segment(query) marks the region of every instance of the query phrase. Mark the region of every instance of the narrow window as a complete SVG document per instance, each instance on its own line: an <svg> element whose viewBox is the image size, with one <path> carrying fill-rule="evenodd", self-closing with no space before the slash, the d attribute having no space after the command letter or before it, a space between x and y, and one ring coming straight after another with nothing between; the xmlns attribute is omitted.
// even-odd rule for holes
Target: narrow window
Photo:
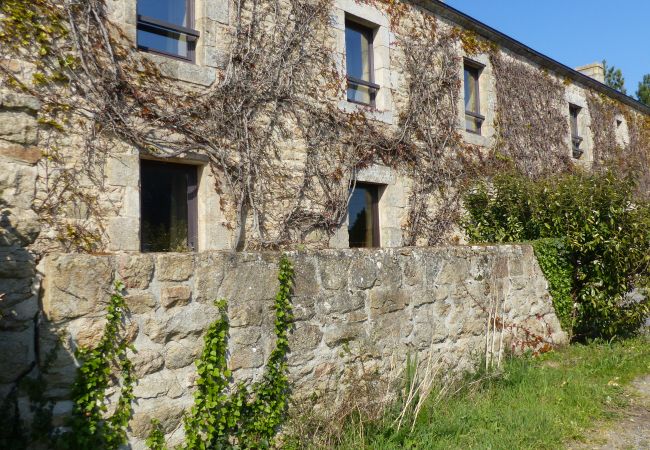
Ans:
<svg viewBox="0 0 650 450"><path fill-rule="evenodd" d="M352 192L349 205L348 214L348 221L349 247L360 247L371 248L380 246L378 207L379 189L379 185L357 183Z"/></svg>
<svg viewBox="0 0 650 450"><path fill-rule="evenodd" d="M479 78L481 69L478 65L471 64L465 61L464 70L464 88L465 110L465 117L466 131L478 134L481 134L481 128L485 117L480 114Z"/></svg>
<svg viewBox="0 0 650 450"><path fill-rule="evenodd" d="M175 164L141 160L141 251L148 252L185 251L197 250L197 166Z"/></svg>
<svg viewBox="0 0 650 450"><path fill-rule="evenodd" d="M375 106L375 99L379 86L374 83L373 52L373 30L350 20L346 20L345 27L346 59L347 81L347 97L348 101L365 105Z"/></svg>
<svg viewBox="0 0 650 450"><path fill-rule="evenodd" d="M194 0L137 0L137 44L139 49L193 62L194 58L194 52L199 33L193 29L193 12Z"/></svg>
<svg viewBox="0 0 650 450"><path fill-rule="evenodd" d="M579 122L579 116L581 108L571 103L569 107L570 117L571 140L572 142L572 152L573 158L578 159L585 152L580 148L582 143L583 139L580 135Z"/></svg>

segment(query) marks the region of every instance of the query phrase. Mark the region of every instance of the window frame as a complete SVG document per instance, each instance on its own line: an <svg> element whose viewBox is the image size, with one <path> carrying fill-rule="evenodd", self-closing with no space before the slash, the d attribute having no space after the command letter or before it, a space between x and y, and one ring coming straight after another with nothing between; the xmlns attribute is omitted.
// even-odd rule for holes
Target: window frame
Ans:
<svg viewBox="0 0 650 450"><path fill-rule="evenodd" d="M185 164L174 161L163 161L156 159L140 159L140 180L142 179L143 165L158 166L175 166L179 171L183 171L187 177L187 187L186 191L187 205L187 245L190 251L194 252L198 250L199 245L198 238L198 201L199 179L199 166L192 164ZM143 216L142 212L144 191L144 187L140 181L140 227L142 231ZM140 251L150 253L151 251L145 249L145 243L140 235Z"/></svg>
<svg viewBox="0 0 650 450"><path fill-rule="evenodd" d="M463 103L465 110L465 130L466 132L478 135L482 135L482 128L485 121L486 117L480 113L481 109L480 94L480 85L481 71L486 67L482 64L465 58L463 60ZM465 72L475 72L475 107L476 111L471 111L466 109L465 87ZM467 116L469 116L476 121L478 130L476 131L468 129L466 124Z"/></svg>
<svg viewBox="0 0 650 450"><path fill-rule="evenodd" d="M572 155L574 159L578 159L584 154L584 150L580 148L580 146L584 140L580 135L579 117L582 107L569 102L569 119L570 123L571 143Z"/></svg>
<svg viewBox="0 0 650 450"><path fill-rule="evenodd" d="M142 45L137 42L137 46L138 50L188 62L195 63L196 57L196 48L197 42L200 36L200 32L195 29L195 0L185 0L189 27L179 25L149 16L137 14L136 31L142 30L156 34L175 34L185 36L187 41L187 57ZM137 8L137 0L136 1L136 10Z"/></svg>
<svg viewBox="0 0 650 450"><path fill-rule="evenodd" d="M356 188L360 186L368 189L371 195L371 201L370 205L371 209L371 216L373 223L372 242L370 247L351 246L348 244L349 248L381 248L381 240L379 214L379 205L380 189L383 185L375 183L363 182L359 182L357 181L350 186L350 198ZM348 240L349 238L349 225L350 227L349 209L348 207Z"/></svg>
<svg viewBox="0 0 650 450"><path fill-rule="evenodd" d="M344 27L346 32L349 27L364 34L368 40L369 44L368 60L369 72L369 76L370 80L365 80L352 76L348 74L348 60L347 43L345 46L346 75L346 100L351 103L372 107L376 107L376 98L379 91L380 87L375 81L374 56L374 43L377 26L366 21L358 18L345 12L345 20ZM361 102L350 98L347 93L351 86L363 86L368 88L370 97L370 103Z"/></svg>

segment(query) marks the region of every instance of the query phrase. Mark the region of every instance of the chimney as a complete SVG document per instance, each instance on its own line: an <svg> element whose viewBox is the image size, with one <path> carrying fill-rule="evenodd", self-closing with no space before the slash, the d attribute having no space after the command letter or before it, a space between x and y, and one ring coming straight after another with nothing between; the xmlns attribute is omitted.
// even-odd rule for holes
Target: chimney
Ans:
<svg viewBox="0 0 650 450"><path fill-rule="evenodd" d="M605 78L605 70L603 64L600 62L596 62L594 63L583 66L579 67L578 66L575 70L600 82L604 84Z"/></svg>

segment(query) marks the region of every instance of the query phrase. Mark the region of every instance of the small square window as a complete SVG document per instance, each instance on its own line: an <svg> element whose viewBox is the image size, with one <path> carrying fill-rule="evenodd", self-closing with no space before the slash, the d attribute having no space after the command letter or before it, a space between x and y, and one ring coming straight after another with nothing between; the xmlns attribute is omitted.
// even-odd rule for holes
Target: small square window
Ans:
<svg viewBox="0 0 650 450"><path fill-rule="evenodd" d="M581 149L581 145L584 139L580 135L579 118L581 107L571 104L569 105L570 119L571 140L572 144L572 155L574 159L579 159L585 151Z"/></svg>
<svg viewBox="0 0 650 450"><path fill-rule="evenodd" d="M175 164L153 161L141 160L141 251L148 252L188 251L197 249L197 167L191 165Z"/></svg>
<svg viewBox="0 0 650 450"><path fill-rule="evenodd" d="M378 205L379 195L379 186L373 184L357 183L352 191L348 211L348 221L349 247L371 248L380 246Z"/></svg>
<svg viewBox="0 0 650 450"><path fill-rule="evenodd" d="M464 93L465 115L465 121L466 131L477 134L481 134L481 128L485 118L480 112L480 95L479 80L481 68L477 65L466 61L464 65Z"/></svg>
<svg viewBox="0 0 650 450"><path fill-rule="evenodd" d="M374 30L373 29L350 20L346 18L345 27L346 61L347 83L347 100L352 102L370 106L374 106L376 96L379 86L374 82L373 49Z"/></svg>
<svg viewBox="0 0 650 450"><path fill-rule="evenodd" d="M137 45L140 50L156 53L193 62L194 58L194 52L199 33L193 29L193 14L194 0L137 0Z"/></svg>

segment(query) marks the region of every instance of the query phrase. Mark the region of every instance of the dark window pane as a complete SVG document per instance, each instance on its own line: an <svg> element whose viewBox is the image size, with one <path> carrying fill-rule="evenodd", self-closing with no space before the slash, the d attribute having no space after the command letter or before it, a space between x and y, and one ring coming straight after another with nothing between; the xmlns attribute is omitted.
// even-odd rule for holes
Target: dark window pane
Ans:
<svg viewBox="0 0 650 450"><path fill-rule="evenodd" d="M366 86L357 85L350 83L348 83L347 97L349 101L366 104L371 104L374 100L374 90Z"/></svg>
<svg viewBox="0 0 650 450"><path fill-rule="evenodd" d="M464 88L465 110L478 114L480 113L479 109L479 69L467 66L464 67Z"/></svg>
<svg viewBox="0 0 650 450"><path fill-rule="evenodd" d="M171 31L159 30L140 26L137 33L138 46L148 50L152 50L188 58L188 44L186 36Z"/></svg>
<svg viewBox="0 0 650 450"><path fill-rule="evenodd" d="M355 24L346 23L345 35L346 45L346 69L348 75L367 81L372 81L371 74L371 64L370 66L372 47L372 30Z"/></svg>
<svg viewBox="0 0 650 450"><path fill-rule="evenodd" d="M187 6L187 0L137 0L137 14L151 17L169 22L173 24L188 27L192 26L189 22L189 16Z"/></svg>
<svg viewBox="0 0 650 450"><path fill-rule="evenodd" d="M378 193L377 186L369 185L357 184L352 194L349 205L348 218L349 247L375 247L379 245L378 240L377 205Z"/></svg>
<svg viewBox="0 0 650 450"><path fill-rule="evenodd" d="M190 195L194 200L196 184L196 168L192 166L162 163L142 160L141 165L141 250L158 252L171 251L186 251L194 246L195 226L189 219L196 216L191 209L196 208L196 201L189 201Z"/></svg>
<svg viewBox="0 0 650 450"><path fill-rule="evenodd" d="M473 116L469 115L466 114L465 119L466 126L466 130L471 132L480 134L482 121L480 119Z"/></svg>

